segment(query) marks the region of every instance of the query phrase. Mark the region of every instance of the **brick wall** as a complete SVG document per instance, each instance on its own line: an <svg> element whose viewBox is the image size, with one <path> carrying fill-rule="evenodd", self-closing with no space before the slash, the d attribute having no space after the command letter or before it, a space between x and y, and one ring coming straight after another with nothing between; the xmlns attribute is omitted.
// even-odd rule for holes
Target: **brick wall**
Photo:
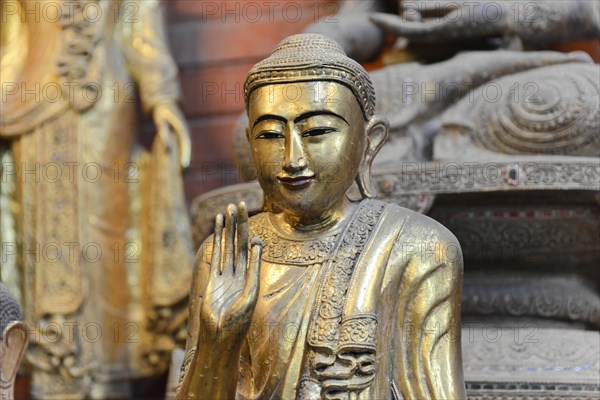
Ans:
<svg viewBox="0 0 600 400"><path fill-rule="evenodd" d="M215 188L240 181L234 167L232 144L233 127L239 115L244 109L242 90L245 77L252 65L269 55L277 43L287 36L300 32L309 24L321 18L335 14L337 10L336 2L331 0L279 0L275 1L227 0L168 0L167 5L167 20L171 50L179 66L183 93L183 107L192 132L193 150L191 168L184 174L186 195L189 202L198 195Z"/></svg>

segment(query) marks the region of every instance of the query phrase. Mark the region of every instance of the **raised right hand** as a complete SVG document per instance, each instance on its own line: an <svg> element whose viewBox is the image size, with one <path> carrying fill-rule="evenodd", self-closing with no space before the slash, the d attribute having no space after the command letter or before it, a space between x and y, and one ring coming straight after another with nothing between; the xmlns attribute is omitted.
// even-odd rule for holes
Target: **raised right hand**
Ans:
<svg viewBox="0 0 600 400"><path fill-rule="evenodd" d="M212 338L218 342L229 343L238 341L240 337L244 338L249 329L259 292L262 246L262 242L256 238L248 246L248 214L246 206L242 201L237 207L232 204L228 205L224 218L222 214L216 216L212 252L206 252L207 256L211 256L209 278L203 297L200 312L200 318L201 330L211 331L217 334Z"/></svg>

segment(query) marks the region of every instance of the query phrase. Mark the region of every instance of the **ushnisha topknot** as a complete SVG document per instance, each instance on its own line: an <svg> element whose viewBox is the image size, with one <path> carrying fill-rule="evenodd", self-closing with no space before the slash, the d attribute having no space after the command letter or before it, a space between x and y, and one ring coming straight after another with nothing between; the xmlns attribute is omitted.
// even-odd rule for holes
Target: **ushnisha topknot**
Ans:
<svg viewBox="0 0 600 400"><path fill-rule="evenodd" d="M353 92L359 103L363 112L365 119L370 119L375 111L375 91L370 77L363 67L355 61L347 56L342 47L332 39L324 35L309 33L291 35L279 43L276 47L271 56L254 65L248 74L244 87L244 95L247 108L249 104L250 93L259 87L271 84L316 81L314 80L336 82L346 86Z"/></svg>

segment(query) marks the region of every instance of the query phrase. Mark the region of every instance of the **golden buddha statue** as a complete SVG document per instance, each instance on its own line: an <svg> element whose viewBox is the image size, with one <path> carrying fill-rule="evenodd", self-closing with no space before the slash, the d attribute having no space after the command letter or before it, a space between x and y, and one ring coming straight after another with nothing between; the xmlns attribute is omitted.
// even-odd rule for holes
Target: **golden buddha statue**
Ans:
<svg viewBox="0 0 600 400"><path fill-rule="evenodd" d="M249 218L245 204L231 205L215 219L214 234L205 241L197 256L191 293L187 344L178 393L178 399L466 399L462 371L460 331L460 303L462 287L462 253L454 236L434 220L398 206L374 200L370 182L370 165L388 135L388 121L375 115L375 95L370 77L361 66L349 58L336 42L320 34L302 34L289 37L279 44L272 55L252 68L244 85L249 125L246 132L258 178L266 197L263 212ZM355 180L364 199L353 202L345 195Z"/></svg>
<svg viewBox="0 0 600 400"><path fill-rule="evenodd" d="M190 161L189 129L178 104L179 90L176 66L169 53L163 23L163 10L159 0L4 0L0 2L0 78L2 86L2 104L0 108L0 236L3 280L23 305L25 320L31 330L31 344L26 358L32 367L32 396L46 399L99 398L123 398L131 394L130 380L165 373L176 341L185 342L186 295L193 264L193 252L180 172ZM143 110L150 114L158 130L150 150L138 138L138 92Z"/></svg>

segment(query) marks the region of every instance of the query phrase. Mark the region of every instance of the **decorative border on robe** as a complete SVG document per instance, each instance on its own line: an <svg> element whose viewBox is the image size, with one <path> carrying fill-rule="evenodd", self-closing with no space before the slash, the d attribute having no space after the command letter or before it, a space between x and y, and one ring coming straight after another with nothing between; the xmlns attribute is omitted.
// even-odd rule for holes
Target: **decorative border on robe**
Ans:
<svg viewBox="0 0 600 400"><path fill-rule="evenodd" d="M341 241L324 267L327 269L313 314L307 341L314 348L328 349L333 355L338 351L340 344L349 341L356 344L360 341L361 347L375 349L375 334L377 327L377 320L371 315L344 316L343 311L345 300L345 296L349 289L353 272L360 255L367 245L386 206L384 202L373 200L367 200L362 202L354 217L341 237ZM354 334L363 328L370 333L364 335Z"/></svg>

